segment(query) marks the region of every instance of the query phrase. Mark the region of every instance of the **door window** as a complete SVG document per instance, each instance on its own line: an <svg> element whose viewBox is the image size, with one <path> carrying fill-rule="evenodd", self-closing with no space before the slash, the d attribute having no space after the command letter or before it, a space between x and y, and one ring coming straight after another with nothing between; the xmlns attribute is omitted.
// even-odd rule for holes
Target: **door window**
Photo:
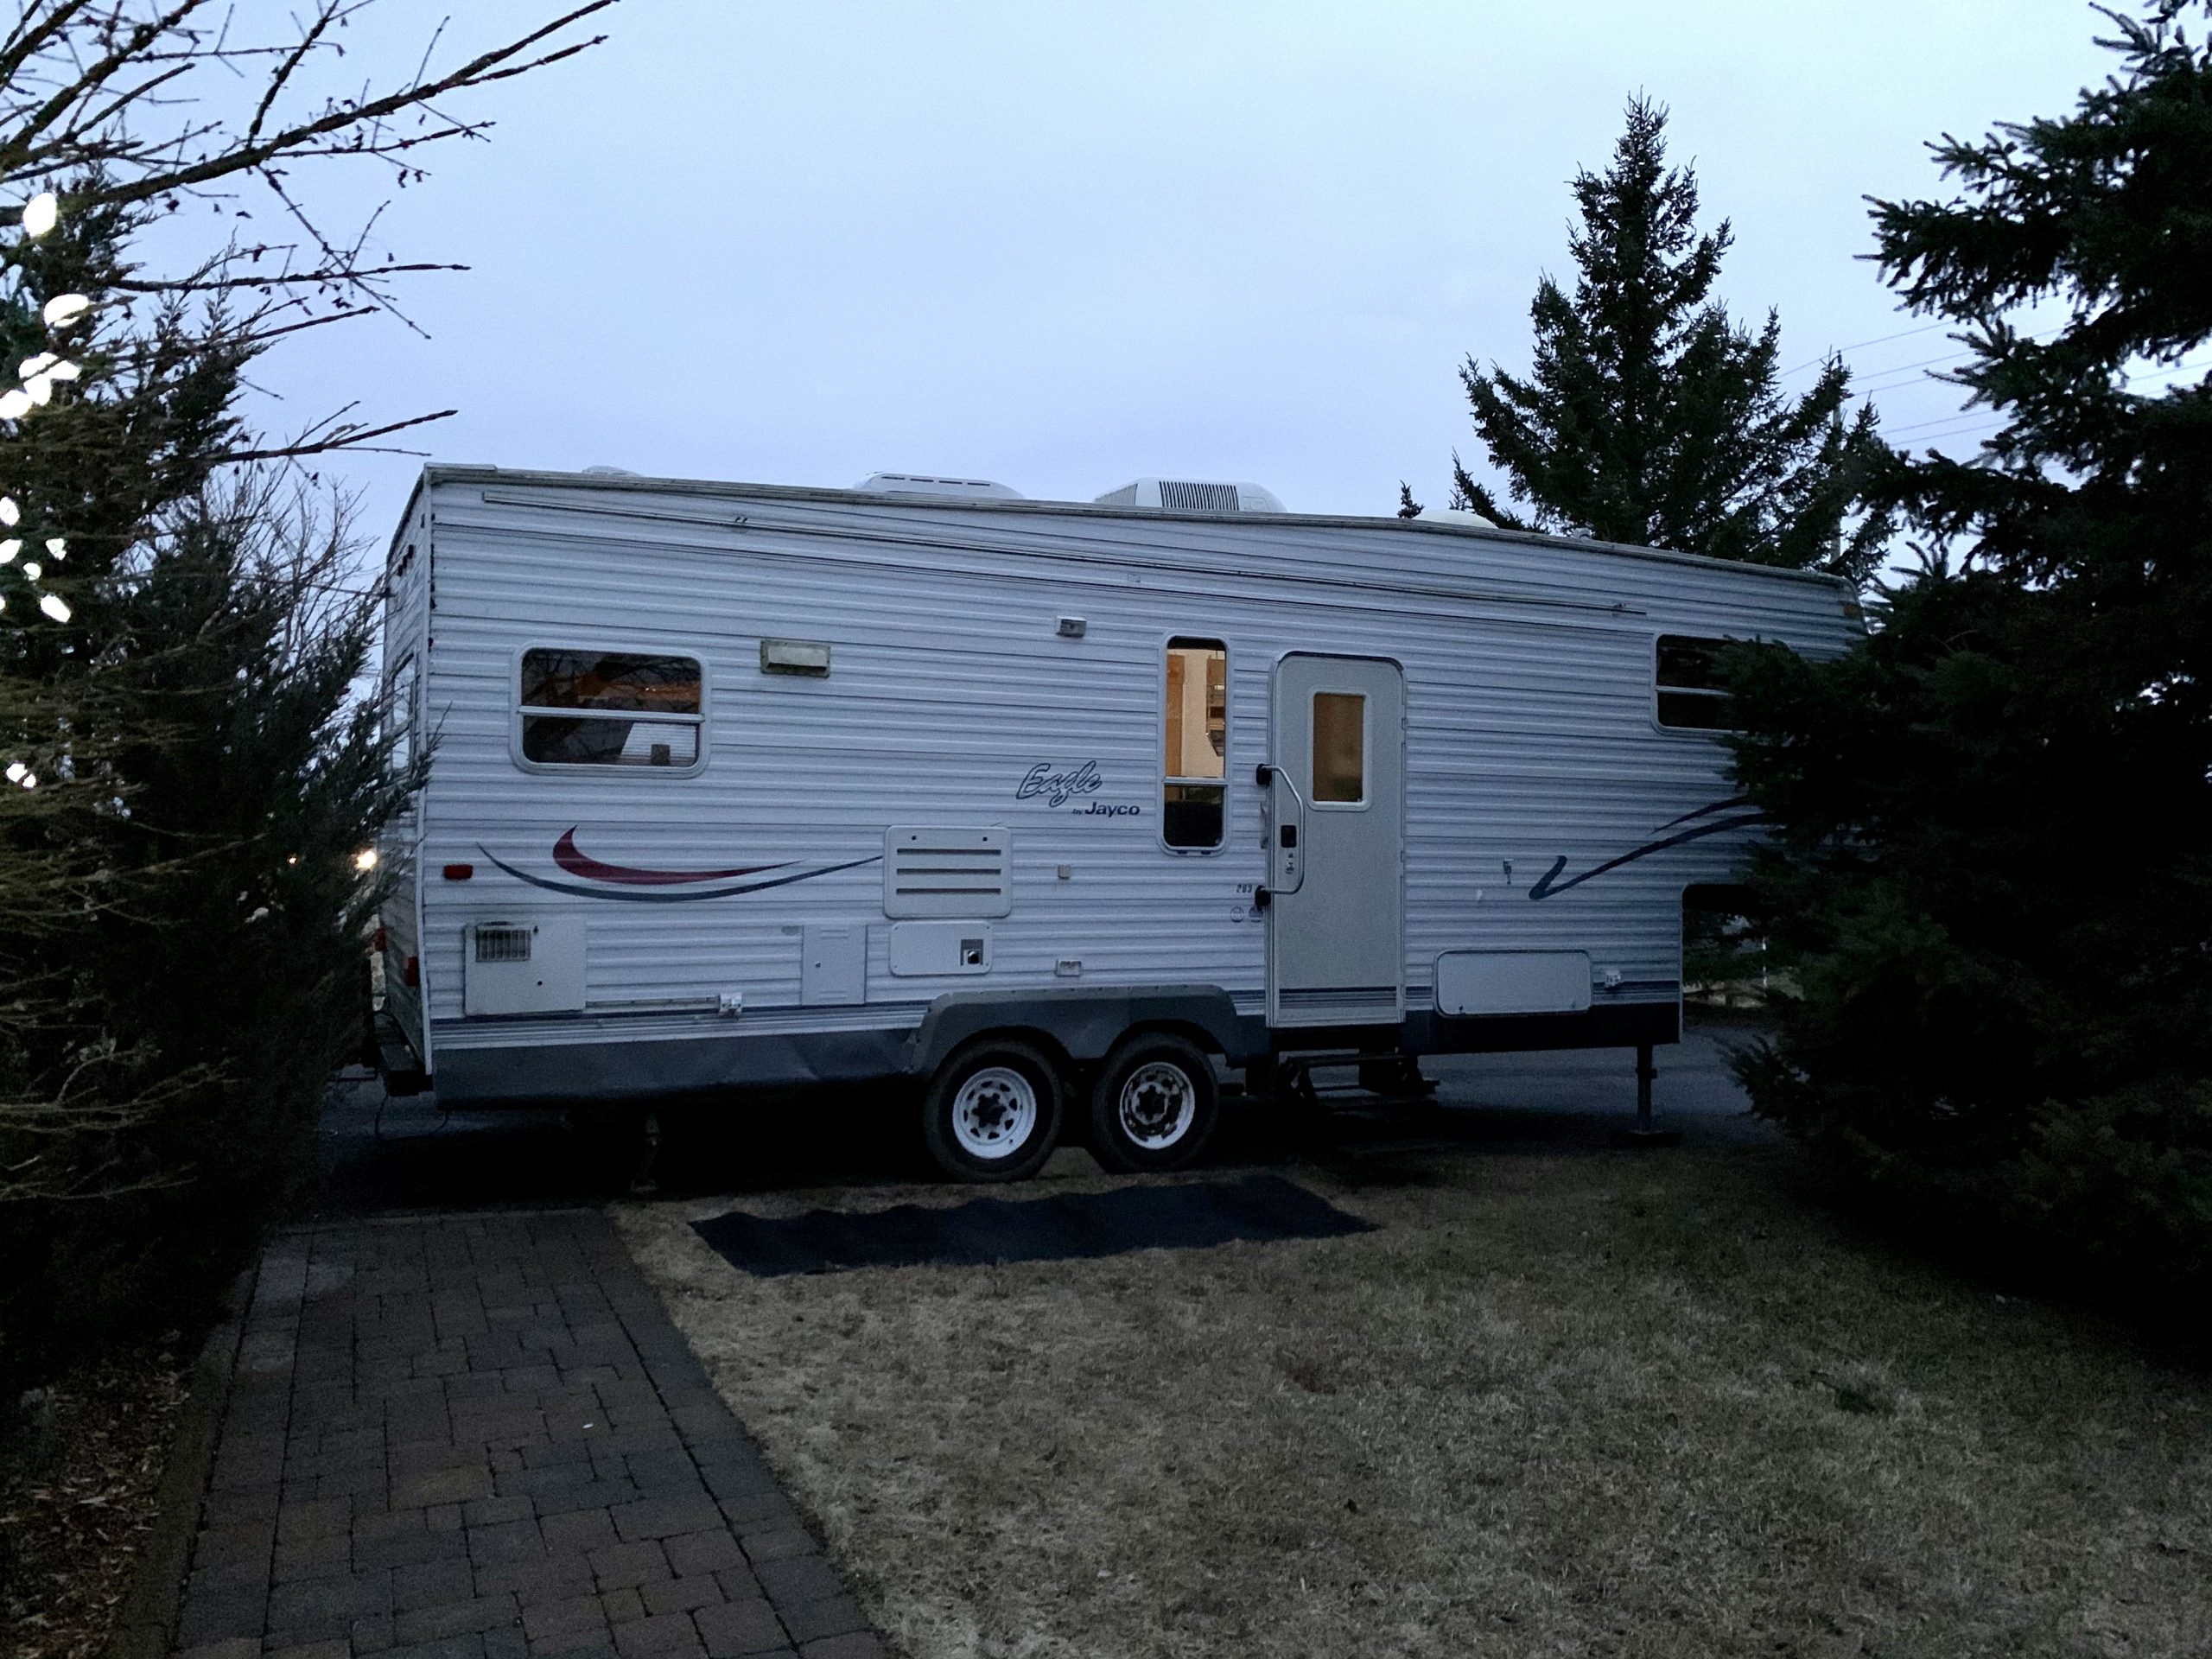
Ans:
<svg viewBox="0 0 2212 1659"><path fill-rule="evenodd" d="M1312 781L1314 803L1325 804L1361 804L1366 801L1365 751L1366 697L1361 694L1316 691L1312 702Z"/></svg>

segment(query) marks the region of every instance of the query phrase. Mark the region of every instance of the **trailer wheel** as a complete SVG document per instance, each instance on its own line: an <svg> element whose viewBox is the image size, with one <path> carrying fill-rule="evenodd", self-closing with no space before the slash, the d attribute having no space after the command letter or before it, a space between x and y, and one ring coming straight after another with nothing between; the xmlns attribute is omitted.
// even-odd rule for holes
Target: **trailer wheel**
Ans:
<svg viewBox="0 0 2212 1659"><path fill-rule="evenodd" d="M1162 1033L1136 1036L1116 1048L1100 1071L1090 1101L1094 1153L1101 1163L1119 1171L1154 1172L1184 1168L1201 1156L1218 1120L1218 1100L1212 1064L1203 1050L1182 1037Z"/></svg>
<svg viewBox="0 0 2212 1659"><path fill-rule="evenodd" d="M938 1069L925 1090L923 1104L924 1135L928 1149L939 1166L956 1179L969 1181L1012 1181L1035 1174L1058 1144L1062 1119L1064 1090L1058 1071L1044 1054L1030 1045L1012 1039L988 1039L961 1052Z"/></svg>

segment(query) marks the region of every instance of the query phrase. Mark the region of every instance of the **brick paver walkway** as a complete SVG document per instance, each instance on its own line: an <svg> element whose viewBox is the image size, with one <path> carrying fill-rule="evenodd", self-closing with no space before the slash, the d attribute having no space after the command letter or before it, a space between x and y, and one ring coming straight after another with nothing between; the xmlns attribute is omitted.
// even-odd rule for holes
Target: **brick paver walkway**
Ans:
<svg viewBox="0 0 2212 1659"><path fill-rule="evenodd" d="M364 1222L283 1236L262 1262L182 1605L178 1651L194 1659L256 1659L265 1652L310 1659L526 1659L801 1655L806 1659L879 1659L884 1649L601 1214L575 1211Z"/></svg>

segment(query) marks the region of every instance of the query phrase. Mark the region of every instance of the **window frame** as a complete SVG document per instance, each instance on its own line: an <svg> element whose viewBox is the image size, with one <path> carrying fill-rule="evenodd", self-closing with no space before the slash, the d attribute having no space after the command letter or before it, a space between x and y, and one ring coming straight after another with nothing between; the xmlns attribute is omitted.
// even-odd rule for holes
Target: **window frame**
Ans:
<svg viewBox="0 0 2212 1659"><path fill-rule="evenodd" d="M690 778L705 770L710 755L711 681L707 658L696 651L655 643L595 641L580 644L573 638L555 640L539 637L528 639L512 652L505 685L512 689L509 714L511 759L519 769L533 773L602 779L618 776L649 775L663 778ZM695 721L698 735L695 759L689 765L662 766L585 762L537 761L526 757L523 739L524 718L530 715L569 718L639 718L634 712L563 709L521 702L522 677L526 657L533 652L592 652L678 658L693 663L699 669L700 707L696 715L661 715L661 721Z"/></svg>
<svg viewBox="0 0 2212 1659"><path fill-rule="evenodd" d="M1176 856L1216 856L1228 850L1234 730L1232 673L1235 653L1225 636L1179 632L1163 636L1156 660L1157 721L1154 753L1158 758L1155 840L1161 850ZM1168 724L1168 666L1171 652L1178 647L1220 650L1224 658L1224 685L1222 773L1218 779L1171 776L1166 772ZM1176 785L1222 789L1220 838L1211 846L1184 846L1166 841L1166 790Z"/></svg>
<svg viewBox="0 0 2212 1659"><path fill-rule="evenodd" d="M393 756L388 763L395 772L403 772L412 766L419 751L419 689L421 672L417 652L410 649L401 656L386 674L383 690L383 734L389 745L403 734L408 747L404 760ZM403 676L405 704L404 719L396 732L392 716L397 704L394 694L401 690Z"/></svg>
<svg viewBox="0 0 2212 1659"><path fill-rule="evenodd" d="M1373 698L1365 691L1349 691L1323 686L1313 688L1306 698L1306 762L1310 799L1306 803L1308 810L1338 813L1370 811L1376 803L1370 785L1373 747ZM1319 798L1315 772L1316 703L1324 696L1357 698L1361 707L1361 798L1356 801L1325 801Z"/></svg>
<svg viewBox="0 0 2212 1659"><path fill-rule="evenodd" d="M1732 695L1726 690L1699 687L1662 686L1659 681L1661 645L1663 641L1678 640L1707 646L1723 646L1757 642L1735 636L1697 634L1672 630L1652 634L1649 658L1649 716L1654 730L1673 736L1712 740L1729 735L1742 729L1733 725L1704 727L1673 724L1661 718L1661 693L1709 699L1725 705L1732 704Z"/></svg>

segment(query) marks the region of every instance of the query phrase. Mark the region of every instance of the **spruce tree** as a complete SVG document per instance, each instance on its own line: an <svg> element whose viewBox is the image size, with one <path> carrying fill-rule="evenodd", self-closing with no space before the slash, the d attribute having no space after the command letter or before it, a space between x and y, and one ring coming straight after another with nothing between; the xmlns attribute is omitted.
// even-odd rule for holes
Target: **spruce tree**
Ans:
<svg viewBox="0 0 2212 1659"><path fill-rule="evenodd" d="M2122 1288L2212 1287L2212 385L2204 372L2212 320L2212 54L2181 27L2196 1L2114 17L2121 71L2066 114L1935 146L1951 197L1875 204L1881 265L1914 309L1955 321L1973 359L1958 377L2004 423L1974 459L1895 457L1879 485L1906 516L1924 565L1880 603L1869 639L1844 660L1815 664L1773 650L1738 653L1738 776L1777 829L1757 875L1802 994L1783 1001L1778 1033L1740 1062L1758 1110L1787 1124L1903 1213Z"/></svg>
<svg viewBox="0 0 2212 1659"><path fill-rule="evenodd" d="M1860 477L1878 448L1871 406L1847 416L1848 370L1830 358L1807 393L1793 401L1779 390L1780 324L1772 310L1757 334L1737 326L1711 292L1733 234L1727 222L1700 232L1694 172L1667 165L1665 110L1642 97L1628 105L1625 130L1605 174L1579 173L1573 185L1581 222L1569 245L1579 272L1572 295L1545 276L1531 306L1535 361L1527 379L1469 359L1460 370L1478 432L1526 516L1510 512L1453 457L1457 499L1503 524L1796 568L1819 567L1862 579L1877 563L1889 528L1880 515L1853 514Z"/></svg>
<svg viewBox="0 0 2212 1659"><path fill-rule="evenodd" d="M331 99L311 85L339 28L362 20L355 0L312 0L270 37L202 25L205 0L29 0L0 60L0 1409L23 1387L131 1338L191 1326L313 1177L313 1132L332 1071L359 1043L365 988L364 924L378 894L355 861L416 779L391 768L374 701L354 695L372 644L376 596L343 502L296 463L378 434L341 416L289 439L263 440L242 416L248 367L282 335L379 308L393 269L362 258L359 238L323 235L291 164L334 153L415 172L419 144L481 130L435 111L443 99L583 49L550 37L610 0L583 0L563 18L445 72ZM175 215L212 185L225 202L257 182L306 230L300 246L225 241L180 271L147 258L189 245ZM248 119L175 109L210 78L234 101L238 75L258 83Z"/></svg>

